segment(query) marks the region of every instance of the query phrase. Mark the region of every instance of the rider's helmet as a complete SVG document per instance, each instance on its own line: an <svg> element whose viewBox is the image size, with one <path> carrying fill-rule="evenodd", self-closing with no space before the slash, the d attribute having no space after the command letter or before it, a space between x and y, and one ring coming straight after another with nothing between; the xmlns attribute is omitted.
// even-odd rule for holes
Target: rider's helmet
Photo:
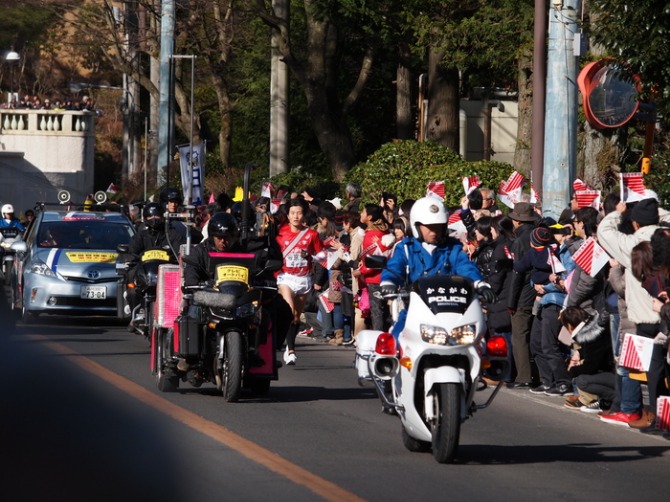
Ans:
<svg viewBox="0 0 670 502"><path fill-rule="evenodd" d="M420 239L422 238L418 224L422 224L426 225L441 224L447 225L448 217L447 211L442 201L436 197L428 196L417 200L413 205L410 214L410 223L412 232L415 238Z"/></svg>
<svg viewBox="0 0 670 502"><path fill-rule="evenodd" d="M10 204L4 204L1 209L2 217L8 220L12 220L14 213L14 209L12 205Z"/></svg>
<svg viewBox="0 0 670 502"><path fill-rule="evenodd" d="M154 231L162 228L164 223L164 219L163 208L161 204L154 202L144 205L143 213L143 217L146 224L150 230Z"/></svg>
<svg viewBox="0 0 670 502"><path fill-rule="evenodd" d="M173 187L169 187L161 191L160 197L160 201L166 208L168 202L175 201L181 206L183 199L181 192L177 189Z"/></svg>
<svg viewBox="0 0 670 502"><path fill-rule="evenodd" d="M236 218L232 214L220 212L214 214L209 220L207 229L209 237L215 237L224 238L230 242L234 241L238 236L238 226Z"/></svg>

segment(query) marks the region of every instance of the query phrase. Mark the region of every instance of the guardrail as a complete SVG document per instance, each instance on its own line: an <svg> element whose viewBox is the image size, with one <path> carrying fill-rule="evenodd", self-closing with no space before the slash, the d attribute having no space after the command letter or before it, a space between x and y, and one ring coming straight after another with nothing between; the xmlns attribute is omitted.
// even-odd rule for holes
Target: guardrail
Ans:
<svg viewBox="0 0 670 502"><path fill-rule="evenodd" d="M0 109L0 134L23 134L56 135L60 134L67 135L84 135L93 134L95 113L87 111L45 110L30 110Z"/></svg>

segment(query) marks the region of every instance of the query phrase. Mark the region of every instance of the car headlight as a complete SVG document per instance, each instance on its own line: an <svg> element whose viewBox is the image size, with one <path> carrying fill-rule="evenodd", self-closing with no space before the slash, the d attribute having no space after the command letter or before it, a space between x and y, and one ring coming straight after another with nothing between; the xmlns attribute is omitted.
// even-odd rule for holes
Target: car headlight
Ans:
<svg viewBox="0 0 670 502"><path fill-rule="evenodd" d="M429 343L439 345L464 345L474 343L477 336L476 324L468 324L448 330L444 328L425 324L420 324L420 331L423 341Z"/></svg>
<svg viewBox="0 0 670 502"><path fill-rule="evenodd" d="M55 273L51 269L47 264L40 260L36 260L31 263L30 272L35 274L42 275L48 277L56 277Z"/></svg>
<svg viewBox="0 0 670 502"><path fill-rule="evenodd" d="M257 302L252 302L240 306L236 308L235 313L235 317L242 318L251 317L256 313L257 309Z"/></svg>

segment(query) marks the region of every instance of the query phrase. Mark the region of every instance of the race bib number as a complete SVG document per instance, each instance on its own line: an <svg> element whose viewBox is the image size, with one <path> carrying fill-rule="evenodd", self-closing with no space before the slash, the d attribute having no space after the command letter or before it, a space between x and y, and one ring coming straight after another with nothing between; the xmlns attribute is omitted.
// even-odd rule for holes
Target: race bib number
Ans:
<svg viewBox="0 0 670 502"><path fill-rule="evenodd" d="M245 267L229 265L219 265L216 269L216 283L219 284L225 281L235 281L244 283L248 285L248 280L249 270Z"/></svg>
<svg viewBox="0 0 670 502"><path fill-rule="evenodd" d="M300 268L309 266L308 260L302 256L302 254L299 250L298 252L292 253L287 256L285 260L287 268Z"/></svg>
<svg viewBox="0 0 670 502"><path fill-rule="evenodd" d="M169 261L169 257L168 253L164 250L149 250L144 252L141 256L141 261L149 261L154 260L165 261Z"/></svg>

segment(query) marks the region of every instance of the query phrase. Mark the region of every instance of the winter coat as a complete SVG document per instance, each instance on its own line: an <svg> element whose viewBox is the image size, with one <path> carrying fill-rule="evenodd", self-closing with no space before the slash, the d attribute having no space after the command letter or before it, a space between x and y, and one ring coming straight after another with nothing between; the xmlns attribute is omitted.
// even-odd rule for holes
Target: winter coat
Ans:
<svg viewBox="0 0 670 502"><path fill-rule="evenodd" d="M581 374L595 374L602 371L611 371L612 367L612 356L610 336L607 328L603 323L597 311L589 319L575 328L572 334L572 350L579 350L581 364L574 366L569 369L569 374L573 378Z"/></svg>
<svg viewBox="0 0 670 502"><path fill-rule="evenodd" d="M530 272L513 272L510 287L508 298L508 307L514 309L521 307L529 307L533 305L537 293L531 284L530 277ZM512 245L511 251L515 262L522 259L525 254L530 248L530 235L535 227L530 223L524 223L515 230L515 239Z"/></svg>
<svg viewBox="0 0 670 502"><path fill-rule="evenodd" d="M599 244L615 259L625 268L625 297L628 308L629 318L636 324L646 323L655 324L660 322L660 315L652 310L652 298L639 281L633 275L631 269L631 254L634 247L641 242L650 240L658 226L652 225L641 227L632 235L622 233L617 229L621 219L621 213L614 211L604 217L598 227L597 235ZM670 213L660 210L661 220L670 221Z"/></svg>
<svg viewBox="0 0 670 502"><path fill-rule="evenodd" d="M407 237L400 242L396 251L390 259L381 274L382 284L402 286L404 277L410 285L423 275L446 274L455 274L464 276L476 281L480 281L482 276L478 268L463 251L460 241L452 238L447 238L444 243L438 246L430 253L417 238Z"/></svg>
<svg viewBox="0 0 670 502"><path fill-rule="evenodd" d="M512 271L513 263L510 250L512 242L504 236L501 236L493 242L494 246L489 265L489 273L487 281L496 295L498 299L495 303L487 305L487 320L489 329L499 332L507 332L511 331L511 318L507 306L507 298L509 293L513 270Z"/></svg>

